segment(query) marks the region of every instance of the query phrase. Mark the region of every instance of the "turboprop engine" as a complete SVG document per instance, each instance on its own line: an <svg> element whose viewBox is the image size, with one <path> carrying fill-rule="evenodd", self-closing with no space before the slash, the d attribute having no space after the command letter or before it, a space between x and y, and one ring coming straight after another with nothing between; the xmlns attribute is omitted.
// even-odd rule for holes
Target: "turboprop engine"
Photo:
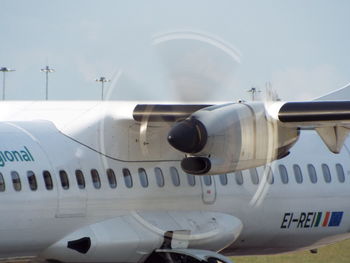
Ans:
<svg viewBox="0 0 350 263"><path fill-rule="evenodd" d="M181 162L182 169L187 173L201 175L226 173L260 166L284 157L289 154L289 150L298 140L300 130L315 130L321 138L330 151L336 154L340 152L350 131L350 101L321 101L287 102L278 101L266 103L260 102L245 102L216 105L184 104L139 104L134 108L133 115L134 120L140 123L140 137L146 137L144 124L153 123L160 123L171 126L167 139L171 146L185 155Z"/></svg>
<svg viewBox="0 0 350 263"><path fill-rule="evenodd" d="M279 121L271 117L266 110L264 103L260 102L254 102L250 103L235 103L206 107L195 112L184 120L176 124L170 131L168 135L168 141L172 147L186 154L186 156L181 163L182 168L185 172L198 175L205 174L217 174L237 171L263 165L277 159L282 158L288 154L290 149L298 139L299 131L298 127L286 127L279 125Z"/></svg>

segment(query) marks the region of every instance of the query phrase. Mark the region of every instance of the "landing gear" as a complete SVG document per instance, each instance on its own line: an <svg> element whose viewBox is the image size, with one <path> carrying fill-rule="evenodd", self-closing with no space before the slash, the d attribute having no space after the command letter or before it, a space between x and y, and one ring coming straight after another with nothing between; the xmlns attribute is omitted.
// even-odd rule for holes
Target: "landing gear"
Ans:
<svg viewBox="0 0 350 263"><path fill-rule="evenodd" d="M147 263L220 263L224 262L218 259L214 258L209 258L206 260L201 260L187 255L175 253L168 252L166 253L161 253L153 252L149 258L144 262Z"/></svg>
<svg viewBox="0 0 350 263"><path fill-rule="evenodd" d="M192 257L186 255L169 253L154 253L144 262L147 263L200 263L202 262Z"/></svg>

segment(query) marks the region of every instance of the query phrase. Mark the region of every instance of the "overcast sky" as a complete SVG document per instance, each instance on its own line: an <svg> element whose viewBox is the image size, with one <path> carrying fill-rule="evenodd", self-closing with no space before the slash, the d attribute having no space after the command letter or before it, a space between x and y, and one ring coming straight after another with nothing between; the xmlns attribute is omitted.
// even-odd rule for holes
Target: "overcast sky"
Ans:
<svg viewBox="0 0 350 263"><path fill-rule="evenodd" d="M49 76L49 99L77 99L86 100L101 99L101 89L95 78L105 76L113 81L106 84L106 99L157 100L224 100L249 99L249 94L245 91L254 86L264 91L266 82L271 82L272 86L284 100L310 99L329 92L350 82L350 61L349 57L350 37L350 1L295 0L289 1L268 0L264 1L163 1L90 1L82 0L40 1L0 0L0 46L0 66L15 68L16 72L6 74L6 95L8 99L43 99L45 95L45 77L40 71L47 63L57 71Z"/></svg>

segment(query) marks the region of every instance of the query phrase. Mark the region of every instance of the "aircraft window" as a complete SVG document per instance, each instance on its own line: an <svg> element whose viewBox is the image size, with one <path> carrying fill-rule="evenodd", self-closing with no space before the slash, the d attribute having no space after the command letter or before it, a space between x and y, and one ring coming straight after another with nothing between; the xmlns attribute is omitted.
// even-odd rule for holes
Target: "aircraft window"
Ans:
<svg viewBox="0 0 350 263"><path fill-rule="evenodd" d="M162 171L159 167L156 167L154 170L157 184L159 187L163 187L164 185L164 177Z"/></svg>
<svg viewBox="0 0 350 263"><path fill-rule="evenodd" d="M322 164L322 168L324 179L326 183L330 183L331 181L331 176L329 168L327 164Z"/></svg>
<svg viewBox="0 0 350 263"><path fill-rule="evenodd" d="M288 175L288 173L286 167L283 165L279 165L278 167L282 183L285 184L287 184L289 180Z"/></svg>
<svg viewBox="0 0 350 263"><path fill-rule="evenodd" d="M21 190L21 181L19 175L16 171L12 171L11 174L11 176L13 184L14 190L19 191Z"/></svg>
<svg viewBox="0 0 350 263"><path fill-rule="evenodd" d="M130 169L125 168L121 171L123 171L124 182L125 182L126 187L131 188L133 186L133 182L131 174L129 170Z"/></svg>
<svg viewBox="0 0 350 263"><path fill-rule="evenodd" d="M96 189L100 189L101 187L101 183L99 174L97 170L96 169L92 169L91 172L91 176L93 184Z"/></svg>
<svg viewBox="0 0 350 263"><path fill-rule="evenodd" d="M266 167L267 171L267 181L269 184L273 184L274 183L274 179L273 172L270 166L268 166Z"/></svg>
<svg viewBox="0 0 350 263"><path fill-rule="evenodd" d="M66 190L69 189L69 181L67 173L63 170L60 170L59 173L61 182L62 188Z"/></svg>
<svg viewBox="0 0 350 263"><path fill-rule="evenodd" d="M76 170L75 173L77 182L79 189L85 189L85 181L83 173L81 170Z"/></svg>
<svg viewBox="0 0 350 263"><path fill-rule="evenodd" d="M187 180L189 185L191 186L195 186L195 182L196 184L195 180L195 176L194 176L191 174L187 174Z"/></svg>
<svg viewBox="0 0 350 263"><path fill-rule="evenodd" d="M242 185L243 183L243 178L242 173L241 171L237 171L236 173L235 171L235 178L236 182L238 185Z"/></svg>
<svg viewBox="0 0 350 263"><path fill-rule="evenodd" d="M206 175L202 177L205 185L208 186L212 185L212 181L211 176L207 175Z"/></svg>
<svg viewBox="0 0 350 263"><path fill-rule="evenodd" d="M139 168L138 171L140 182L143 188L144 186L144 188L148 187L148 180L146 171L142 168Z"/></svg>
<svg viewBox="0 0 350 263"><path fill-rule="evenodd" d="M219 177L220 181L222 185L227 185L228 181L227 176L227 174L220 174Z"/></svg>
<svg viewBox="0 0 350 263"><path fill-rule="evenodd" d="M44 171L43 173L43 177L46 189L48 190L52 190L53 188L53 183L51 175L49 171Z"/></svg>
<svg viewBox="0 0 350 263"><path fill-rule="evenodd" d="M35 175L33 171L28 171L27 174L28 182L31 190L33 191L37 190L37 181Z"/></svg>
<svg viewBox="0 0 350 263"><path fill-rule="evenodd" d="M296 164L293 165L294 176L295 174L295 179L298 184L301 184L303 181L302 172L300 166Z"/></svg>
<svg viewBox="0 0 350 263"><path fill-rule="evenodd" d="M254 184L258 184L259 183L259 179L258 174L256 168L253 168L249 169L250 174L252 183Z"/></svg>
<svg viewBox="0 0 350 263"><path fill-rule="evenodd" d="M337 165L336 163L336 169L339 182L342 183L345 181L345 176L344 171L342 165L338 163Z"/></svg>
<svg viewBox="0 0 350 263"><path fill-rule="evenodd" d="M174 186L179 186L180 184L180 180L178 172L176 168L174 167L170 167L170 171L171 179L173 183Z"/></svg>
<svg viewBox="0 0 350 263"><path fill-rule="evenodd" d="M2 173L0 173L0 192L6 191L5 190L5 183Z"/></svg>
<svg viewBox="0 0 350 263"><path fill-rule="evenodd" d="M310 181L313 183L317 183L317 174L315 168L312 164L308 164L307 167L309 175Z"/></svg>
<svg viewBox="0 0 350 263"><path fill-rule="evenodd" d="M114 189L115 188L117 187L117 183L115 174L113 170L111 169L107 169L107 176L110 187Z"/></svg>

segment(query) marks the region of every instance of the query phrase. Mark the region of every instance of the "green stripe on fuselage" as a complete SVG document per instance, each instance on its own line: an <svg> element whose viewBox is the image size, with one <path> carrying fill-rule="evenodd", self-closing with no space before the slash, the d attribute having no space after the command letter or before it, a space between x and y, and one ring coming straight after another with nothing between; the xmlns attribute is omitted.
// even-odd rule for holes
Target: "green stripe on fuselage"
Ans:
<svg viewBox="0 0 350 263"><path fill-rule="evenodd" d="M318 227L320 223L322 216L322 212L318 212L316 221L314 227Z"/></svg>

